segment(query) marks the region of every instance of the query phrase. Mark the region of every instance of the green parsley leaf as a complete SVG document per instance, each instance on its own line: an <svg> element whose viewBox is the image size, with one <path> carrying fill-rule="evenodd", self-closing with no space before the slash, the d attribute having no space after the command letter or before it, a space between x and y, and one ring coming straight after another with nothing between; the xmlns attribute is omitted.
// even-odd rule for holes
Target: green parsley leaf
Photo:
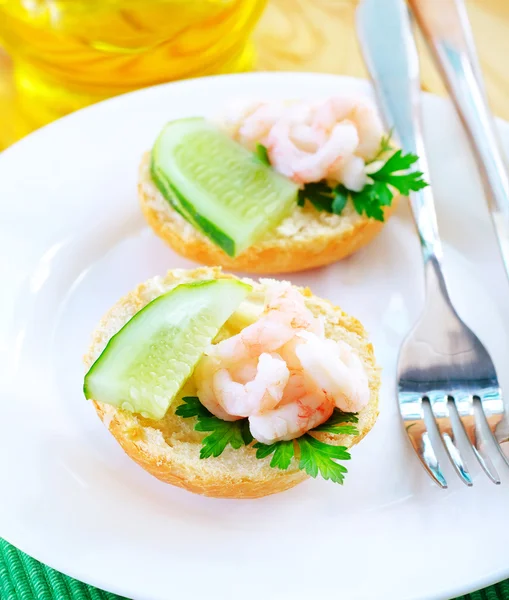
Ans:
<svg viewBox="0 0 509 600"><path fill-rule="evenodd" d="M298 442L303 439L307 445L311 447L320 454L326 456L339 460L349 460L351 457L346 447L337 445L333 445L320 441L312 436L308 433L307 433L297 439Z"/></svg>
<svg viewBox="0 0 509 600"><path fill-rule="evenodd" d="M268 166L270 166L270 162L268 154L268 149L262 144L261 143L257 143L255 153L258 159L264 164Z"/></svg>
<svg viewBox="0 0 509 600"><path fill-rule="evenodd" d="M382 222L384 221L384 212L383 207L391 205L394 195L392 188L397 189L402 195L407 195L412 191L417 191L429 185L423 179L423 173L418 171L407 171L419 158L413 154L404 154L400 148L391 155L378 171L370 174L371 183L366 184L361 191L353 191L348 189L343 185L338 185L332 188L324 181L306 184L298 193L298 206L304 206L306 199L318 210L340 215L344 209L350 197L357 213ZM374 162L392 149L391 142L391 133L382 138L379 151L375 157L370 163Z"/></svg>
<svg viewBox="0 0 509 600"><path fill-rule="evenodd" d="M202 441L202 447L200 451L200 458L204 459L211 456L218 457L225 449L230 444L235 450L244 445L248 445L253 439L250 432L247 419L243 419L236 421L224 421L213 415L202 405L197 397L183 397L184 404L180 405L174 413L185 418L192 417L197 417L197 422L194 429L201 432L211 432Z"/></svg>
<svg viewBox="0 0 509 600"><path fill-rule="evenodd" d="M324 181L320 181L306 184L303 189L299 190L297 204L300 206L304 206L306 198L318 210L340 215L341 214L348 200L349 191L343 185L339 185L332 188Z"/></svg>
<svg viewBox="0 0 509 600"><path fill-rule="evenodd" d="M392 201L392 193L386 185L374 183L366 185L361 192L351 192L351 196L356 212L361 215L364 213L367 217L383 222L384 220L384 214L382 206L387 204L382 204L380 201L380 195L386 203L389 193Z"/></svg>
<svg viewBox="0 0 509 600"><path fill-rule="evenodd" d="M195 426L195 431L206 432L212 432L203 439L200 454L200 458L207 458L211 456L218 457L229 444L236 450L245 444L240 427L236 422L226 422L214 416L210 417L201 418Z"/></svg>
<svg viewBox="0 0 509 600"><path fill-rule="evenodd" d="M350 423L358 423L358 417L353 413L345 413L336 408L335 408L330 418L324 423L313 429L313 432L326 432L335 434L354 435L358 435L359 433L358 429Z"/></svg>
<svg viewBox="0 0 509 600"><path fill-rule="evenodd" d="M271 444L265 444L261 442L256 442L252 448L256 448L256 459L262 459L273 454L277 447L280 442L276 442Z"/></svg>
<svg viewBox="0 0 509 600"><path fill-rule="evenodd" d="M198 397L183 397L182 399L183 403L176 408L175 414L184 418L195 417L207 417L212 415L203 405L200 401Z"/></svg>
<svg viewBox="0 0 509 600"><path fill-rule="evenodd" d="M373 198L377 201L380 206L390 206L394 195L391 189L386 185L380 182L375 182L373 185L373 192L372 190Z"/></svg>
<svg viewBox="0 0 509 600"><path fill-rule="evenodd" d="M402 195L408 195L412 191L417 191L430 185L422 179L424 173L415 171L404 175L387 175L385 178L385 182L398 190ZM377 183L379 180L377 177Z"/></svg>
<svg viewBox="0 0 509 600"><path fill-rule="evenodd" d="M344 435L359 435L359 432L356 426L347 424L345 425L331 425L329 426L325 424L312 431L318 431Z"/></svg>
<svg viewBox="0 0 509 600"><path fill-rule="evenodd" d="M331 206L331 211L333 214L340 215L345 207L347 203L348 199L348 191L343 185L339 185L332 189L333 196L333 200Z"/></svg>
<svg viewBox="0 0 509 600"><path fill-rule="evenodd" d="M288 441L281 441L268 445L259 442L255 443L253 447L257 449L256 458L261 459L273 454L274 454L270 463L270 467L286 470L289 466L294 455L294 443L293 439Z"/></svg>
<svg viewBox="0 0 509 600"><path fill-rule="evenodd" d="M358 423L358 417L356 413L350 413L344 412L337 408L334 408L333 413L326 422L319 426L313 429L313 431L320 431L322 426L329 425L334 425L346 423Z"/></svg>
<svg viewBox="0 0 509 600"><path fill-rule="evenodd" d="M370 177L377 183L382 183L391 185L401 193L407 195L412 191L417 191L427 186L429 184L422 179L423 173L418 171L414 171L403 174L399 172L409 169L418 159L417 155L411 154L403 155L401 148L393 154L387 161L377 172L370 174Z"/></svg>
<svg viewBox="0 0 509 600"><path fill-rule="evenodd" d="M417 155L410 153L403 155L402 150L398 149L384 164L376 173L381 175L393 173L398 171L407 170L411 165L415 163L418 159Z"/></svg>
<svg viewBox="0 0 509 600"><path fill-rule="evenodd" d="M338 463L333 459L345 460L349 460L351 457L346 447L329 445L319 441L308 434L306 434L297 439L300 450L300 459L299 468L306 471L307 474L314 478L319 474L326 480L330 480L336 483L342 484L344 480L344 475L347 471L346 467Z"/></svg>
<svg viewBox="0 0 509 600"><path fill-rule="evenodd" d="M257 441L253 446L256 450L256 458L262 459L272 455L270 466L284 470L288 469L295 455L296 446L300 451L299 467L314 478L319 474L324 478L341 484L348 469L334 461L350 459L350 455L345 446L335 446L318 440L309 434L316 431L350 435L357 435L358 431L354 424L359 421L355 414L343 412L335 409L328 421L306 434L294 440L277 442L267 445ZM224 421L211 414L201 403L197 397L183 397L183 403L175 409L176 414L184 418L196 417L197 421L194 430L209 433L202 441L202 446L199 458L218 457L230 444L235 450L254 441L249 428L248 418L235 421Z"/></svg>
<svg viewBox="0 0 509 600"><path fill-rule="evenodd" d="M241 435L245 445L248 446L254 439L251 433L248 419L243 419L238 421L239 425L241 429Z"/></svg>
<svg viewBox="0 0 509 600"><path fill-rule="evenodd" d="M315 182L306 184L303 191L304 198L307 198L317 210L322 211L332 212L333 193L331 189L327 184L328 183L321 181L323 182Z"/></svg>
<svg viewBox="0 0 509 600"><path fill-rule="evenodd" d="M283 470L289 469L288 468L294 455L294 443L293 439L288 441L283 441L279 443L274 453L273 459L271 460L270 467L277 467Z"/></svg>
<svg viewBox="0 0 509 600"><path fill-rule="evenodd" d="M304 470L314 478L319 474L326 478L338 483L343 483L344 475L347 471L345 467L336 463L335 460L350 460L350 455L345 446L335 446L318 440L308 433L299 438L289 441L281 441L268 445L258 442L253 445L256 450L256 458L261 459L273 454L270 466L286 470L289 466L294 455L296 442L300 450L300 457L299 468ZM353 423L359 422L356 414L342 412L336 408L328 421L309 432L327 432L337 434L358 435L358 431Z"/></svg>

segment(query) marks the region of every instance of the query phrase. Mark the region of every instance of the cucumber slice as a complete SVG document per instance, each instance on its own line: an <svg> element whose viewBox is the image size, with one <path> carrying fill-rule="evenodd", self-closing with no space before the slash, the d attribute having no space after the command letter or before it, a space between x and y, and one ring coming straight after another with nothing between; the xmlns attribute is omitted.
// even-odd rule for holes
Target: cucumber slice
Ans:
<svg viewBox="0 0 509 600"><path fill-rule="evenodd" d="M163 130L152 149L152 179L171 206L199 229L230 256L235 256L254 243L264 232L277 225L296 204L298 186L262 162L259 158L203 118L189 118L170 122Z"/></svg>
<svg viewBox="0 0 509 600"><path fill-rule="evenodd" d="M224 324L251 290L251 286L237 280L219 279L182 284L151 302L129 320L119 332L112 337L85 377L84 392L87 399L92 399L122 408L149 418L159 419L164 416L176 395L192 373L203 353Z"/></svg>
<svg viewBox="0 0 509 600"><path fill-rule="evenodd" d="M151 177L153 181L174 210L175 210L188 221L192 222L191 218L185 211L181 205L171 185L167 180L163 173L159 170L153 159L151 161Z"/></svg>
<svg viewBox="0 0 509 600"><path fill-rule="evenodd" d="M163 194L172 207L194 226L202 231L228 254L234 256L234 241L218 228L210 221L198 213L194 208L166 178L160 170L155 167L152 171L156 176L156 180L160 191L164 189Z"/></svg>

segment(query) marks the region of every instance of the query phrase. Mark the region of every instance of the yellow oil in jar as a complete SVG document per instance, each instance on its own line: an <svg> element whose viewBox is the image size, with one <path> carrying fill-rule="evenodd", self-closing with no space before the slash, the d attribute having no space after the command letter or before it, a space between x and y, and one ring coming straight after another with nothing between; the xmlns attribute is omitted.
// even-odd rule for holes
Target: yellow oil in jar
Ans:
<svg viewBox="0 0 509 600"><path fill-rule="evenodd" d="M218 73L244 71L252 68L253 52L249 36L265 5L267 0L0 0L0 42L13 58L15 79L20 110L24 116L23 134L74 110L105 98L146 86L178 79Z"/></svg>

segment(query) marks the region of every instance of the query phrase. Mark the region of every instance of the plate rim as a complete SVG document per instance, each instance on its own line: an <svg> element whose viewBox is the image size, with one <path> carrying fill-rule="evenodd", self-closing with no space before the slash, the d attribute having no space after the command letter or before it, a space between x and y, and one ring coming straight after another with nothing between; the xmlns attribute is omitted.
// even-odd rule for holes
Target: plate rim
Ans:
<svg viewBox="0 0 509 600"><path fill-rule="evenodd" d="M34 139L53 134L61 128L66 126L67 122L80 119L83 114L100 110L109 110L110 106L122 105L130 97L157 94L166 89L206 84L207 81L215 80L248 79L314 78L320 80L360 82L365 85L370 82L366 79L335 74L298 71L260 72L236 74L217 75L165 83L129 92L81 109L43 127L31 133L0 153L0 172L6 156L7 158L18 152L23 152L24 147L32 144ZM48 548L46 544L40 544L35 556L31 550L39 544L21 543L12 536L5 537L1 535L5 540L35 560L39 561L57 571L84 583L122 596L126 594L126 590L107 582L107 586L91 574L81 572L79 567L61 569L52 559L50 551L48 557L45 551L40 553L39 548ZM454 597L495 584L509 577L509 564L505 569L501 569L497 572L496 579L489 575L461 587L455 586L447 590L442 589L436 597L437 599ZM422 92L423 95L441 104L451 104L449 100L428 92ZM497 119L503 126L509 136L509 122ZM411 597L417 599L418 595Z"/></svg>

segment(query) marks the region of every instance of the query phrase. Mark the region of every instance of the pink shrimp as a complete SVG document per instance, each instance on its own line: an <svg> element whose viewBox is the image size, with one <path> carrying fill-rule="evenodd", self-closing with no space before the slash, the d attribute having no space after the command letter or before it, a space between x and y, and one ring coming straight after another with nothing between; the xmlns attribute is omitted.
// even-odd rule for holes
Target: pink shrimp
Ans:
<svg viewBox="0 0 509 600"><path fill-rule="evenodd" d="M284 399L276 408L249 417L250 430L254 438L263 443L269 444L276 441L293 439L299 437L327 420L333 412L334 404L330 397L317 387L316 383L301 370L294 370L291 374L284 393Z"/></svg>
<svg viewBox="0 0 509 600"><path fill-rule="evenodd" d="M302 366L319 387L325 391L334 401L336 407L346 412L358 412L368 404L370 397L369 381L359 356L346 342L340 341L336 342L328 339L320 339L308 332L299 332L298 337L305 342L297 345L295 352Z"/></svg>
<svg viewBox="0 0 509 600"><path fill-rule="evenodd" d="M311 330L321 332L324 325L305 307L303 296L288 283L284 282L272 283L267 293L264 311L257 321L243 329L240 333L213 346L202 359L195 370L195 378L198 388L198 395L203 404L214 414L220 418L243 417L273 408L281 401L288 378L288 369L285 361L275 352L295 337L297 331Z"/></svg>
<svg viewBox="0 0 509 600"><path fill-rule="evenodd" d="M302 295L287 282L278 282L270 287L266 295L266 300L264 312L256 322L246 327L237 335L227 339L213 346L207 354L231 363L236 363L258 356L263 352L274 352L294 337L297 331L309 330L314 331L320 331L324 328L319 319L315 318L305 305Z"/></svg>
<svg viewBox="0 0 509 600"><path fill-rule="evenodd" d="M366 163L374 158L379 150L383 131L381 120L372 105L366 99L340 96L317 102L303 101L285 102L258 102L234 117L225 119L225 127L236 140L252 150L260 142L267 147L272 166L282 174L301 184L327 179L339 182L356 191L362 189L367 181Z"/></svg>
<svg viewBox="0 0 509 600"><path fill-rule="evenodd" d="M257 143L266 144L267 137L271 128L284 112L285 108L285 103L281 102L276 102L266 103L257 101L243 106L233 106L226 115L223 120L223 126L230 135L250 150L254 150Z"/></svg>
<svg viewBox="0 0 509 600"><path fill-rule="evenodd" d="M197 393L203 405L214 414L224 420L232 420L231 418L225 419L224 414L238 418L272 409L280 403L289 377L289 371L285 362L276 354L262 353L259 357L256 365L250 364L228 369L221 365L220 361L213 357L204 357L195 371L195 379L197 383Z"/></svg>
<svg viewBox="0 0 509 600"><path fill-rule="evenodd" d="M314 316L306 306L302 295L287 283L271 283L266 296L264 311L258 320L245 328L238 334L211 347L195 369L194 378L199 399L212 413L225 421L248 417L253 438L265 443L296 438L327 420L336 406L347 411L359 411L369 400L369 384L360 359L348 344L325 339L323 322Z"/></svg>

